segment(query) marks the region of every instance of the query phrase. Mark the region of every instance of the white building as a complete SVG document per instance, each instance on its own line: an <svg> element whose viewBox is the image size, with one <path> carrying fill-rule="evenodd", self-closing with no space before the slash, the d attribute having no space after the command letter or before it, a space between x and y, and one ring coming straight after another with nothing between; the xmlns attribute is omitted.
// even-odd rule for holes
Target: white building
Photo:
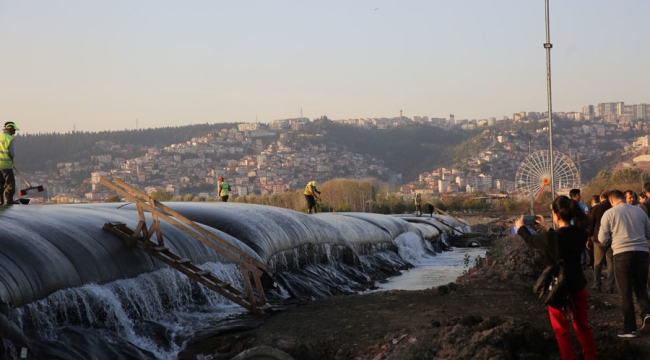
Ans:
<svg viewBox="0 0 650 360"><path fill-rule="evenodd" d="M448 180L439 180L438 183L438 190L440 193L444 193L447 192L447 189L451 182Z"/></svg>

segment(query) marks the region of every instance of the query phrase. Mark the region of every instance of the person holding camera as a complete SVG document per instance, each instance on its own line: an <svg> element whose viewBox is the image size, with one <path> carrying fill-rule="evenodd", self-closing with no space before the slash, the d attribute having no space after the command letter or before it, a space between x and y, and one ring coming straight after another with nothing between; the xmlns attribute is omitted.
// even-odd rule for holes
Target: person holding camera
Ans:
<svg viewBox="0 0 650 360"><path fill-rule="evenodd" d="M587 312L588 298L586 287L587 282L581 266L581 257L588 235L585 229L587 217L576 201L564 196L558 196L552 204L552 218L558 226L555 230L546 224L542 215L536 215L535 223L542 231L533 235L524 223L524 216L520 217L514 224L518 234L529 246L544 251L546 265L549 266L563 259L564 264L565 282L570 300L567 305L573 314L573 326L576 336L582 347L582 355L585 360L596 359L596 347L593 335L588 323L588 316ZM564 310L548 306L548 311L551 324L555 334L562 359L575 359L576 355L572 344L570 326ZM556 257L559 252L560 260ZM527 222L533 219L526 218ZM556 243L559 249L556 250Z"/></svg>

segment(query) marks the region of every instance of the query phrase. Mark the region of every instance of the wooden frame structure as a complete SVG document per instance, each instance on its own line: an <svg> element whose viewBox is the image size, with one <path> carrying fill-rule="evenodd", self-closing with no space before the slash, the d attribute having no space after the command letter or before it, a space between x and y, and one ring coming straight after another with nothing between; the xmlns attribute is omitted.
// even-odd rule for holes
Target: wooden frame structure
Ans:
<svg viewBox="0 0 650 360"><path fill-rule="evenodd" d="M260 277L269 270L268 266L178 213L161 203L118 179L111 181L101 177L99 183L116 192L136 205L139 218L138 224L134 230L129 229L124 223L116 222L104 224L104 229L110 231L126 241L130 246L134 245L148 252L171 267L254 313L262 314L268 309ZM194 264L190 260L173 253L164 243L164 239L160 226L160 219L167 222L228 258L240 267L246 292L245 294L230 284L219 279L212 273L202 269ZM145 210L151 214L152 224L148 228L144 214ZM257 300L251 284L251 277L254 282L257 295ZM151 240L155 233L156 241Z"/></svg>

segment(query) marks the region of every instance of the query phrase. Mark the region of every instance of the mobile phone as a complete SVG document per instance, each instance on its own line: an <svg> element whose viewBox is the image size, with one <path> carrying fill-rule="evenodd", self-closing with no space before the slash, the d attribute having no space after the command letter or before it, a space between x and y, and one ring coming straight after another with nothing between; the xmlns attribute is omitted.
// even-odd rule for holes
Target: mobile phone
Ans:
<svg viewBox="0 0 650 360"><path fill-rule="evenodd" d="M523 220L524 224L524 225L531 226L535 226L536 224L537 217L535 215L532 215L528 216L524 216Z"/></svg>

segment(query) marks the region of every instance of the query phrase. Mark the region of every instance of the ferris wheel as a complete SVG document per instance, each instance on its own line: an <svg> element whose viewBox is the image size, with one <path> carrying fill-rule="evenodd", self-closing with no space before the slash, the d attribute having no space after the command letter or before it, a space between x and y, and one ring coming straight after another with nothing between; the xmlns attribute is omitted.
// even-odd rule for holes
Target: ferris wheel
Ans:
<svg viewBox="0 0 650 360"><path fill-rule="evenodd" d="M546 190L551 191L551 177L550 152L547 150L542 150L531 154L521 163L516 173L515 180L515 186L518 193L522 196L530 198L536 198ZM580 172L573 161L561 152L553 151L554 178L555 192L580 187Z"/></svg>

